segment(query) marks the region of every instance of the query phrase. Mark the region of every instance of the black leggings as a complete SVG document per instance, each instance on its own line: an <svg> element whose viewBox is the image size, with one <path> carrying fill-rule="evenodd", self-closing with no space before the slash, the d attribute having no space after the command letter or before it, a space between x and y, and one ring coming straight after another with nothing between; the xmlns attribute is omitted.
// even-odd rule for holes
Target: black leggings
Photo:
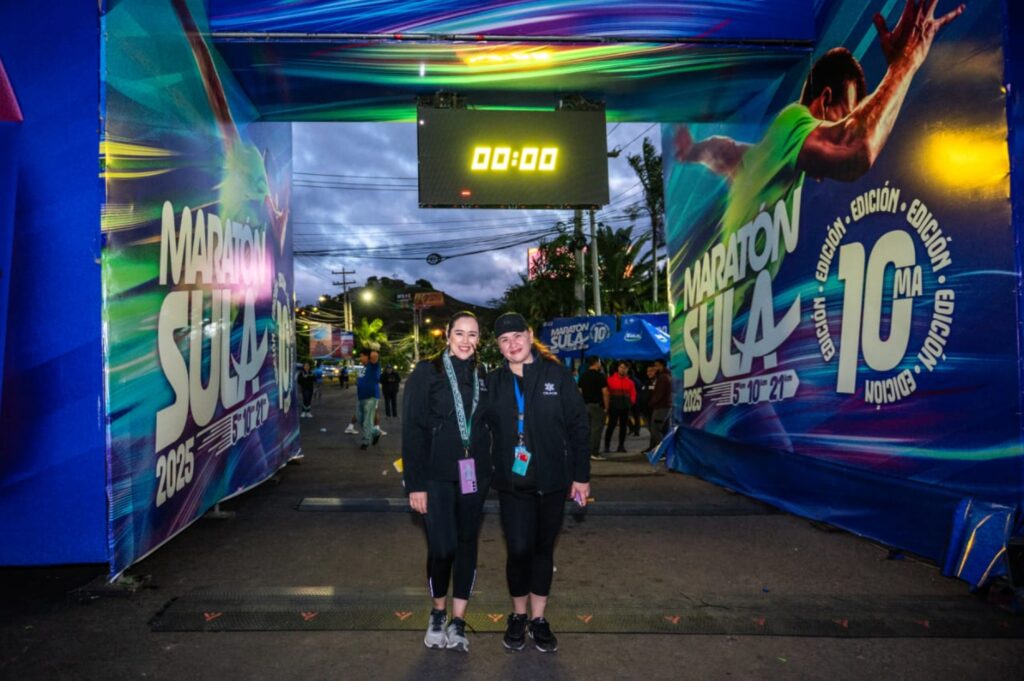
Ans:
<svg viewBox="0 0 1024 681"><path fill-rule="evenodd" d="M623 450L627 431L630 412L629 408L623 409L611 407L609 412L608 423L605 433L605 449L609 450L613 432L617 423L619 426L619 433L618 448Z"/></svg>
<svg viewBox="0 0 1024 681"><path fill-rule="evenodd" d="M449 580L453 580L453 597L469 600L475 579L477 560L478 539L483 504L487 491L486 487L474 494L465 495L461 493L458 482L427 480L427 514L423 516L428 540L427 572L429 589L432 598L440 598L447 595Z"/></svg>
<svg viewBox="0 0 1024 681"><path fill-rule="evenodd" d="M566 494L566 489L544 495L511 492L499 492L501 517L507 548L506 573L510 595L515 598L530 595L547 596L550 591L553 573L553 553L555 541L563 522Z"/></svg>
<svg viewBox="0 0 1024 681"><path fill-rule="evenodd" d="M398 417L397 402L397 394L385 393L384 392L383 397L385 404L385 408L386 416L393 417Z"/></svg>

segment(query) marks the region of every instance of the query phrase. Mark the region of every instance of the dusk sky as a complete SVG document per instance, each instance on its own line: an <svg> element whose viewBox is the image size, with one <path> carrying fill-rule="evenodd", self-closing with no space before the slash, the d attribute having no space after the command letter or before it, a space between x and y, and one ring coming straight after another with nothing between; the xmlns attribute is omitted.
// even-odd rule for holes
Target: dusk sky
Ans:
<svg viewBox="0 0 1024 681"><path fill-rule="evenodd" d="M425 253L435 252L447 256L529 238L529 232L553 227L559 221L571 222L572 210L419 209L417 205L416 126L411 123L293 123L293 184L291 221L295 252L313 249L353 249L348 253L323 257L295 255L296 289L300 304L314 303L321 293L340 293L331 270L356 270L350 277L359 287L371 276L399 278L411 283L421 278L462 301L485 305L499 296L525 272L527 248L537 242L448 259L437 265L426 264ZM608 124L608 150L623 147L620 157L609 159L610 204L598 213L598 219L620 227L628 225L622 209L642 199L642 190L625 157L639 153L645 136L660 150L660 128L655 124ZM648 219L639 218L634 235L649 229ZM370 248L382 249L374 258L364 257ZM589 224L585 218L584 231L589 235Z"/></svg>

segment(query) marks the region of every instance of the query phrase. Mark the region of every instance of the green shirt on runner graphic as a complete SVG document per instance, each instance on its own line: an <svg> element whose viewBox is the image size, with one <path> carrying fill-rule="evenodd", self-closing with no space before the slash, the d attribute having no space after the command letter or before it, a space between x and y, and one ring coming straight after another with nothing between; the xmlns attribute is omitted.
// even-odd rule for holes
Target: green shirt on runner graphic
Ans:
<svg viewBox="0 0 1024 681"><path fill-rule="evenodd" d="M771 213L778 199L785 199L787 211L792 217L792 200L794 192L803 184L804 172L797 169L797 160L804 143L810 134L822 121L814 117L806 106L794 102L782 110L769 127L760 141L746 150L731 183L727 196L727 205L721 221L720 241L724 243L745 224L752 220L763 207Z"/></svg>

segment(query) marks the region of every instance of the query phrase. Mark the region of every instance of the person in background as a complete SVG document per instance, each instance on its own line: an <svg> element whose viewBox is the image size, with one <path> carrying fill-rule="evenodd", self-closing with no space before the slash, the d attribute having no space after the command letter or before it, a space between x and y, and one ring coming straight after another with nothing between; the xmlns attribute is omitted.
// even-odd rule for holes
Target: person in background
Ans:
<svg viewBox="0 0 1024 681"><path fill-rule="evenodd" d="M619 427L619 438L617 452L622 453L626 452L624 444L629 425L629 418L630 412L637 399L636 388L634 382L628 375L629 362L619 361L616 365L616 371L608 377L609 405L609 414L608 423L605 433L605 453L609 452L612 435L617 423Z"/></svg>
<svg viewBox="0 0 1024 681"><path fill-rule="evenodd" d="M639 385L637 407L643 421L651 430L651 419L650 400L657 373L653 363L648 365L644 371L644 378ZM638 436L639 432L635 431Z"/></svg>
<svg viewBox="0 0 1024 681"><path fill-rule="evenodd" d="M398 417L397 400L401 379L394 365L389 365L385 370L381 377L381 389L385 405L385 413L386 417Z"/></svg>
<svg viewBox="0 0 1024 681"><path fill-rule="evenodd" d="M356 418L361 427L362 437L361 450L366 450L370 444L376 445L381 437L381 431L375 424L376 412L380 394L379 388L380 376L379 353L375 350L364 348L360 351L359 359L364 368L362 375L357 379L357 413Z"/></svg>
<svg viewBox="0 0 1024 681"><path fill-rule="evenodd" d="M404 417L402 428L404 482L411 508L423 516L428 542L427 569L428 585L433 602L424 643L428 648L447 648L467 652L469 643L465 633L465 615L476 574L478 539L483 505L491 478L490 433L482 418L487 395L482 369L476 365L476 350L480 336L479 322L471 312L458 312L450 319L446 332L446 347L437 357L419 363L408 379L403 402ZM446 600L450 580L452 585L452 620L446 625L447 615Z"/></svg>
<svg viewBox="0 0 1024 681"><path fill-rule="evenodd" d="M652 451L660 442L664 436L672 404L672 390L671 379L664 359L656 359L653 364L655 372L654 382L648 405L651 415L649 420L650 438L647 452Z"/></svg>
<svg viewBox="0 0 1024 681"><path fill-rule="evenodd" d="M504 363L487 376L489 402L487 416L492 432L493 487L498 491L502 526L507 548L506 574L513 610L508 618L503 644L508 650L523 650L528 635L540 652L556 652L559 644L544 616L552 582L554 545L563 521L566 497L571 495L578 505L586 506L590 492L589 424L585 405L570 370L564 366L536 339L522 316L511 311L496 318L494 332Z"/></svg>
<svg viewBox="0 0 1024 681"><path fill-rule="evenodd" d="M314 395L313 397L318 401L322 398L321 389L323 381L324 368L322 362L317 362L317 366L313 368L313 374L315 378Z"/></svg>
<svg viewBox="0 0 1024 681"><path fill-rule="evenodd" d="M349 386L349 369L347 365L342 365L339 375L339 382L342 388L347 389Z"/></svg>
<svg viewBox="0 0 1024 681"><path fill-rule="evenodd" d="M316 380L314 373L310 369L310 364L306 361L297 375L296 381L301 390L302 400L300 418L312 418L311 407L315 388Z"/></svg>
<svg viewBox="0 0 1024 681"><path fill-rule="evenodd" d="M585 369L579 377L578 385L588 414L590 431L590 459L595 460L604 460L600 453L601 435L604 429L609 400L609 392L607 386L607 378L602 370L600 358L595 356L590 356L585 359Z"/></svg>
<svg viewBox="0 0 1024 681"><path fill-rule="evenodd" d="M630 431L635 435L640 436L640 428L643 424L643 392L646 381L642 379L638 373L638 367L634 365L630 367L630 380L633 381L633 387L636 391L637 395L637 399L630 409Z"/></svg>

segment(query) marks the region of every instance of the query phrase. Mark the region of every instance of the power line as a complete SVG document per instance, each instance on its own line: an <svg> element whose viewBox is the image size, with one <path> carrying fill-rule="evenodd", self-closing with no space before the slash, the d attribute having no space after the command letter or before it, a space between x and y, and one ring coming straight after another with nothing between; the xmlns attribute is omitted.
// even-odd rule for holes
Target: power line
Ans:
<svg viewBox="0 0 1024 681"><path fill-rule="evenodd" d="M342 190L357 190L380 191L396 191L411 192L418 191L418 187L408 187L393 185L370 185L348 184L313 184L301 182L295 182L291 185L296 188L312 188Z"/></svg>
<svg viewBox="0 0 1024 681"><path fill-rule="evenodd" d="M653 128L659 124L655 123L649 126L645 130L640 133L627 143L618 147L622 150L624 150L634 143L634 142Z"/></svg>
<svg viewBox="0 0 1024 681"><path fill-rule="evenodd" d="M387 180L405 180L414 181L418 179L416 176L381 176L354 174L318 173L303 171L293 171L293 175L304 175L320 177L345 178L362 179Z"/></svg>

